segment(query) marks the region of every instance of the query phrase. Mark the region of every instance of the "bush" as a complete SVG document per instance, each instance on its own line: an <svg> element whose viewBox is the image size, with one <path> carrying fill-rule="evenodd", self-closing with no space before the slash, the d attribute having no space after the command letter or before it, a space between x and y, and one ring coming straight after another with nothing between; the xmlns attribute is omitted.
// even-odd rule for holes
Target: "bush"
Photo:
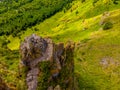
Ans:
<svg viewBox="0 0 120 90"><path fill-rule="evenodd" d="M93 6L95 6L95 4L100 0L93 0Z"/></svg>
<svg viewBox="0 0 120 90"><path fill-rule="evenodd" d="M113 24L110 22L106 22L103 27L103 30L107 30L113 27Z"/></svg>
<svg viewBox="0 0 120 90"><path fill-rule="evenodd" d="M76 11L76 15L80 12Z"/></svg>
<svg viewBox="0 0 120 90"><path fill-rule="evenodd" d="M84 1L86 0L81 0L82 3L86 2Z"/></svg>
<svg viewBox="0 0 120 90"><path fill-rule="evenodd" d="M114 4L118 4L118 1L120 0L112 0Z"/></svg>

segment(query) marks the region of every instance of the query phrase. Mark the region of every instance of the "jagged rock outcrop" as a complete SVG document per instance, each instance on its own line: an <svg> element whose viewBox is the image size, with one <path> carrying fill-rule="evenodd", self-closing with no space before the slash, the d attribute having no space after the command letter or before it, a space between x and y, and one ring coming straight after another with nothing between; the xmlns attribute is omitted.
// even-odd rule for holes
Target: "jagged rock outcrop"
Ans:
<svg viewBox="0 0 120 90"><path fill-rule="evenodd" d="M73 44L69 42L65 48L63 43L57 44L53 43L53 41L52 40L48 38L44 38L44 39L34 34L29 37L27 37L21 45L20 47L21 59L21 64L25 67L23 68L27 68L24 73L25 77L24 78L26 82L27 88L29 90L74 90L74 79L74 65L73 56L74 44Z"/></svg>

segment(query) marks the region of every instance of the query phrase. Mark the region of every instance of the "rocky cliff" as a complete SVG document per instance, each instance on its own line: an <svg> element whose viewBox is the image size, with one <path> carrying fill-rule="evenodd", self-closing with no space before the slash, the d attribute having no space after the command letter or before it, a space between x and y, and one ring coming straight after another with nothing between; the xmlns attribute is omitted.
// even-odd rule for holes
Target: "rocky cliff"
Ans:
<svg viewBox="0 0 120 90"><path fill-rule="evenodd" d="M23 43L22 43L20 47L21 59L21 65L22 67L20 71L20 76L23 77L25 83L27 87L24 89L31 90L74 90L74 63L73 58L74 44L73 44L69 42L65 47L63 43L55 44L51 39L47 38L43 38L38 36L34 34L26 38L25 39Z"/></svg>

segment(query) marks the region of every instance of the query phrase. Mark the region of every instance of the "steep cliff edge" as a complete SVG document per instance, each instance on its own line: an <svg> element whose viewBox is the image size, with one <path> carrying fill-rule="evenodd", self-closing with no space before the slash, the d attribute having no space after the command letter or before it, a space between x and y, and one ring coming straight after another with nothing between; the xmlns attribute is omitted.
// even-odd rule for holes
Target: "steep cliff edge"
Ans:
<svg viewBox="0 0 120 90"><path fill-rule="evenodd" d="M66 43L68 44L64 47L64 45L63 43L57 44L53 43L51 39L47 38L43 38L38 36L34 34L29 37L25 38L24 42L22 43L20 47L21 59L21 63L22 67L20 71L21 76L24 76L24 83L25 81L27 88L25 89L30 90L74 90L74 62L73 58L74 44L70 43ZM21 72L22 71L24 71L25 72Z"/></svg>

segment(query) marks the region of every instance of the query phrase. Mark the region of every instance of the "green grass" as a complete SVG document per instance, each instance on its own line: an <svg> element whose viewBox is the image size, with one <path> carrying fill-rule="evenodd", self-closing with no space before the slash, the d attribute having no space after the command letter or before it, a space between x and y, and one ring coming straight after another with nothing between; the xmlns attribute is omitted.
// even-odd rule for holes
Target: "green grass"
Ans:
<svg viewBox="0 0 120 90"><path fill-rule="evenodd" d="M81 88L81 90L119 90L120 88L119 84L120 84L119 72L120 70L120 64L119 66L120 61L119 57L120 53L120 35L119 37L120 31L120 15L119 10L118 10L111 12L111 16L109 17L111 22L114 22L113 27L107 31L99 30L91 33L91 39L85 42L81 42L80 45L77 46L75 56L75 71L77 74L78 79L80 86L79 84L79 88Z"/></svg>
<svg viewBox="0 0 120 90"><path fill-rule="evenodd" d="M88 90L93 90L93 88L96 90L119 90L120 88L119 84L120 84L119 72L120 70L120 64L119 66L120 61L119 57L120 53L120 41L117 40L120 40L120 36L119 38L118 35L112 36L107 35L102 38L98 38L94 40L91 40L87 42L80 45L78 50L78 48L77 47L75 58L75 72L79 74L80 80L82 77L82 81L81 83L80 81L80 85L82 82L85 83L85 85L79 87L82 89ZM105 60L106 63L106 60L108 64L101 64L102 60ZM89 86L93 87L90 89Z"/></svg>
<svg viewBox="0 0 120 90"><path fill-rule="evenodd" d="M20 39L17 37L15 37L9 36L8 40L11 42L8 44L7 43L7 47L11 49L12 50L14 50L19 49L20 43Z"/></svg>
<svg viewBox="0 0 120 90"><path fill-rule="evenodd" d="M95 7L92 6L92 0L88 1L85 2L87 3L81 3L81 2L76 0L72 3L72 7L67 11L66 12L62 11L58 12L58 13L37 25L27 29L26 31L19 33L19 37L11 38L11 35L8 39L12 42L7 46L12 50L14 50L18 49L20 41L22 40L27 36L31 35L32 33L36 33L36 34L41 36L44 37L50 37L56 42L65 42L69 40L71 40L77 42L83 40L87 38L90 38L90 34L95 31L96 31L100 28L99 24L98 24L100 20L101 14L106 11L105 5L101 6L100 5L101 2L100 1L96 4L99 4ZM117 9L120 5L109 5L109 11ZM101 8L102 8L102 11L96 11ZM87 30L82 30L85 28L87 28ZM89 15L94 15L92 16L87 16ZM17 40L20 38L21 40ZM77 14L75 13L78 12ZM118 12L117 10L116 12Z"/></svg>

